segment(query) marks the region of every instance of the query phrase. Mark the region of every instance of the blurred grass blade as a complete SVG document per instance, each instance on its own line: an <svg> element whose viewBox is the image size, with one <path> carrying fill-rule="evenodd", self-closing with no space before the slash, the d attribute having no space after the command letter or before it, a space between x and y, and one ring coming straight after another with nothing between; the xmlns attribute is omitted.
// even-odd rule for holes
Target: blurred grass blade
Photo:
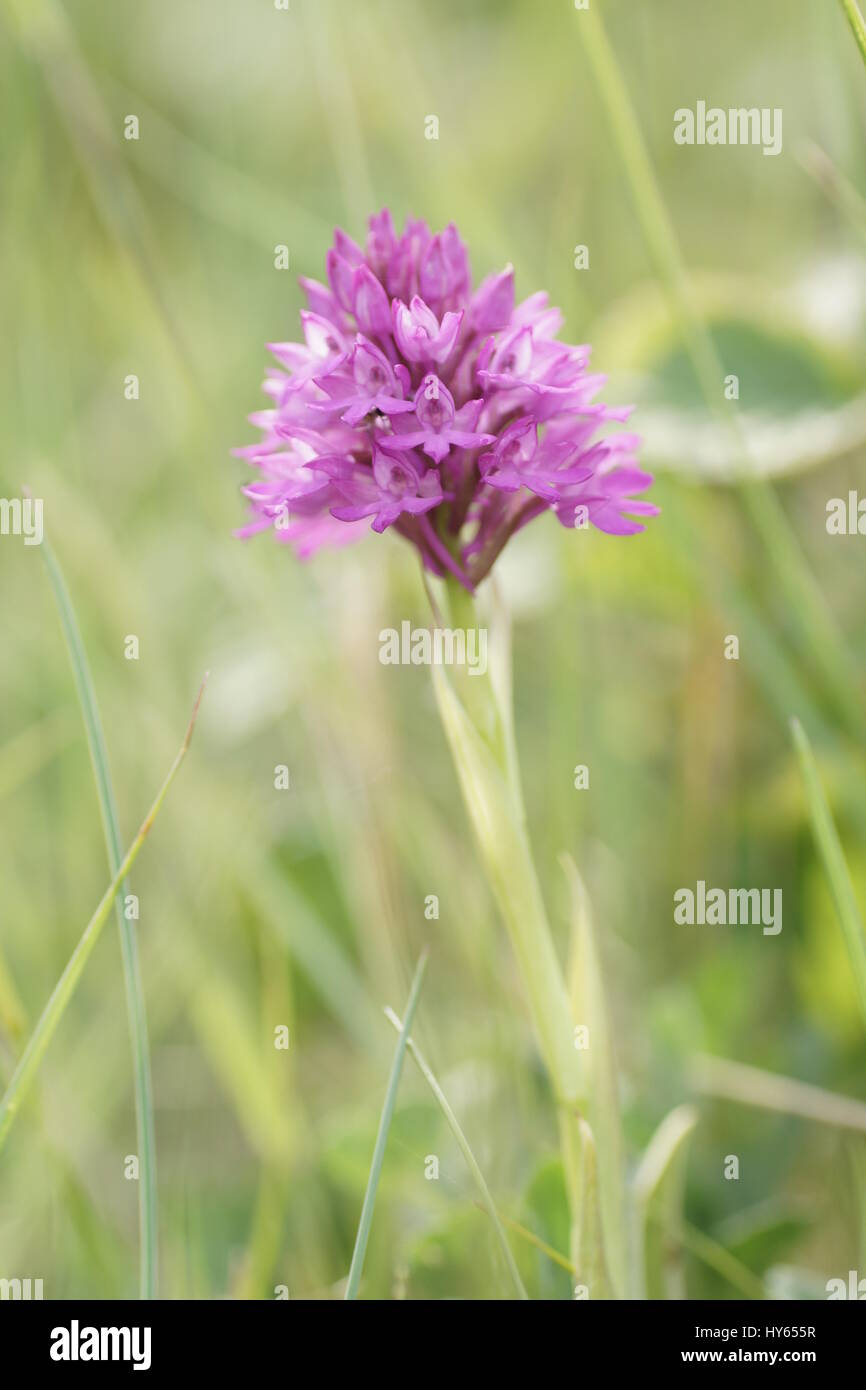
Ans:
<svg viewBox="0 0 866 1390"><path fill-rule="evenodd" d="M791 729L804 783L814 837L820 854L849 956L860 1006L866 1023L866 936L856 897L839 837L821 782L811 745L799 719L792 719Z"/></svg>
<svg viewBox="0 0 866 1390"><path fill-rule="evenodd" d="M0 1149L34 1079L49 1045L98 940L115 898L153 825L189 747L204 687L203 683L196 700L184 740L154 801L137 834L123 858L118 870L89 921L38 1021L0 1104Z"/></svg>
<svg viewBox="0 0 866 1390"><path fill-rule="evenodd" d="M329 240L333 229L331 221L291 198L285 188L260 177L250 168L239 169L185 130L181 131L160 109L149 104L140 90L131 88L130 81L115 81L106 71L100 71L100 88L113 106L134 110L149 135L136 148L136 169L146 173L149 179L195 213L197 222L206 218L258 248L261 244L261 226L292 226L294 245L314 248Z"/></svg>
<svg viewBox="0 0 866 1390"><path fill-rule="evenodd" d="M276 1103L268 1070L262 1066L260 1040L242 1005L226 979L204 969L200 976L202 983L191 996L191 1014L205 1054L214 1072L232 1098L240 1124L252 1148L267 1161L287 1167L290 1163L295 1145L291 1123L284 1109Z"/></svg>
<svg viewBox="0 0 866 1390"><path fill-rule="evenodd" d="M866 62L866 23L860 10L856 0L840 0L844 12L847 18L864 62Z"/></svg>
<svg viewBox="0 0 866 1390"><path fill-rule="evenodd" d="M375 1056L380 1045L376 1028L377 1011L371 1002L356 968L337 938L329 932L305 895L284 875L278 873L267 859L256 859L242 875L243 893L268 926L270 931L303 972L335 1020L367 1052Z"/></svg>
<svg viewBox="0 0 866 1390"><path fill-rule="evenodd" d="M538 1236L523 1224L504 1214L501 1219L505 1226L537 1249L555 1264L571 1274L575 1273L575 1267L571 1260ZM478 1201L479 1208L484 1209L483 1204Z"/></svg>
<svg viewBox="0 0 866 1390"><path fill-rule="evenodd" d="M524 1287L502 1224L485 1179L468 1142L450 1105L431 1069L411 1037L407 1037L406 1046L428 1084L452 1132L481 1195L482 1205L492 1220L505 1260L519 1299L526 1300L528 1296ZM390 1007L385 1009L386 1016L398 1032L402 1031L401 1021Z"/></svg>
<svg viewBox="0 0 866 1390"><path fill-rule="evenodd" d="M357 1297L372 1220L378 1185L408 1039L418 1001L427 959L426 949L420 957L412 983L403 1023L396 1047L378 1131L345 1293L345 1300L352 1300Z"/></svg>
<svg viewBox="0 0 866 1390"><path fill-rule="evenodd" d="M128 265L146 293L188 385L199 390L177 314L164 291L155 263L155 240L125 154L115 134L112 117L79 42L79 32L60 0L0 0L8 28L14 32L23 53L38 65L90 191L93 203L124 264Z"/></svg>
<svg viewBox="0 0 866 1390"><path fill-rule="evenodd" d="M588 1029L588 1046L581 1054L586 1066L588 1121L599 1158L599 1196L608 1268L617 1296L625 1296L627 1255L623 1203L623 1150L616 1067L610 1026L588 895L575 864L569 855L562 854L559 859L570 888L572 903L572 931L568 975L568 983L574 1020Z"/></svg>
<svg viewBox="0 0 866 1390"><path fill-rule="evenodd" d="M838 1095L801 1081L721 1058L700 1054L692 1065L692 1085L703 1094L860 1133L866 1133L866 1103Z"/></svg>
<svg viewBox="0 0 866 1390"><path fill-rule="evenodd" d="M824 149L814 141L803 141L798 155L799 161L831 202L847 219L862 241L866 242L866 201L857 189L842 173Z"/></svg>
<svg viewBox="0 0 866 1390"><path fill-rule="evenodd" d="M126 1001L134 1068L137 1142L140 1171L139 1194L140 1254L140 1298L155 1298L158 1272L158 1213L156 1177L156 1147L148 1032L136 928L124 915L124 900L129 889L124 882L115 900L115 912L120 938ZM107 749L95 690L79 626L62 570L47 540L43 539L41 550L58 610L82 714L97 791L110 874L117 875L123 851Z"/></svg>
<svg viewBox="0 0 866 1390"><path fill-rule="evenodd" d="M866 1268L866 1144L861 1139L850 1142L849 1154L857 1223L857 1248L859 1268Z"/></svg>
<svg viewBox="0 0 866 1390"><path fill-rule="evenodd" d="M658 184L628 87L596 7L580 15L578 27L629 184L642 230L709 411L729 430L733 451L755 472L740 416L723 397L721 388L726 374L713 339L695 304L675 229ZM774 490L755 476L740 485L742 502L774 565L781 586L785 594L792 623L799 625L799 650L817 659L839 712L853 732L862 728L862 712L854 695L854 672L828 607Z"/></svg>
<svg viewBox="0 0 866 1390"><path fill-rule="evenodd" d="M677 1238L684 1247L707 1267L711 1269L745 1297L754 1301L764 1300L767 1296L763 1281L724 1246L698 1229L683 1221L677 1231Z"/></svg>
<svg viewBox="0 0 866 1390"><path fill-rule="evenodd" d="M590 1298L594 1301L611 1298L612 1291L605 1261L605 1251L602 1227L598 1173L598 1159L595 1141L591 1128L581 1117L578 1121L581 1151L581 1207L576 1237L574 1241L577 1279L586 1286Z"/></svg>
<svg viewBox="0 0 866 1390"><path fill-rule="evenodd" d="M697 1122L697 1111L686 1104L669 1113L654 1134L641 1160L634 1178L640 1257L637 1277L644 1282L639 1296L653 1300L685 1297L681 1270L671 1260L671 1242L680 1243L678 1234L682 1221L682 1203L687 1147Z"/></svg>
<svg viewBox="0 0 866 1390"><path fill-rule="evenodd" d="M330 23L329 6L317 4L301 8L312 40L311 51L312 63L320 98L320 109L329 133L334 165L337 171L347 215L356 226L363 225L370 209L378 205L373 191L364 144L364 123L360 118L353 91L353 73L343 58L342 36L337 33L344 27L335 19Z"/></svg>

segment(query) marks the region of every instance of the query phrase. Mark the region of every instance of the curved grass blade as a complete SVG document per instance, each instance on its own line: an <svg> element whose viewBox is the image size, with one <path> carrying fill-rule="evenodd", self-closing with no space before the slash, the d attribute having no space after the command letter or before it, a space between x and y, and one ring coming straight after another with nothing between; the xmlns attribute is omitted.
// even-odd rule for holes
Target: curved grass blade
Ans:
<svg viewBox="0 0 866 1390"><path fill-rule="evenodd" d="M638 1214L640 1258L638 1274L644 1285L640 1296L651 1300L684 1298L681 1270L671 1261L671 1243L680 1244L681 1213L687 1148L697 1122L697 1114L692 1106L683 1105L670 1112L654 1133L635 1173L634 1188Z"/></svg>
<svg viewBox="0 0 866 1390"><path fill-rule="evenodd" d="M485 1179L468 1142L451 1107L434 1074L412 1038L407 1036L406 1045L415 1062L428 1084L453 1134L481 1196L481 1206L491 1218L502 1251L519 1299L527 1300L528 1296L521 1279L501 1221ZM399 1034L404 1026L391 1008L385 1008L385 1015Z"/></svg>
<svg viewBox="0 0 866 1390"><path fill-rule="evenodd" d="M866 934L838 833L821 782L811 745L800 721L794 718L790 726L806 792L813 833L832 895L837 916L847 948L862 1013L866 1022Z"/></svg>
<svg viewBox="0 0 866 1390"><path fill-rule="evenodd" d="M7 1089L0 1102L0 1150L28 1092L55 1032L91 955L110 912L113 902L153 825L189 747L204 687L203 683L196 700L184 740L149 811L86 927L45 1007L25 1048Z"/></svg>
<svg viewBox="0 0 866 1390"><path fill-rule="evenodd" d="M420 957L412 983L403 1023L395 1052L380 1121L354 1249L344 1299L353 1300L357 1297L372 1220L380 1175L409 1033L417 1005L427 960L426 949Z"/></svg>
<svg viewBox="0 0 866 1390"><path fill-rule="evenodd" d="M148 1033L136 930L124 915L123 904L128 885L123 884L114 904L120 938L127 1010L134 1066L137 1143L139 1160L140 1296L148 1301L156 1296L158 1253L156 1148ZM117 874L122 854L122 843L107 750L97 700L80 630L63 572L48 542L44 540L41 549L62 626L84 724L98 798L110 873Z"/></svg>
<svg viewBox="0 0 866 1390"><path fill-rule="evenodd" d="M849 23L862 58L866 63L866 23L860 10L856 0L839 0Z"/></svg>

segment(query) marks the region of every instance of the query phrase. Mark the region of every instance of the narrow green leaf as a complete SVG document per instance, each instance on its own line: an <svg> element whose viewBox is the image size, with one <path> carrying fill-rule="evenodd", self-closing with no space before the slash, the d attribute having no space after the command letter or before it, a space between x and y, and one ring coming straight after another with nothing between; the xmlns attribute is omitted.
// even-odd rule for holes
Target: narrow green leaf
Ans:
<svg viewBox="0 0 866 1390"><path fill-rule="evenodd" d="M420 957L412 983L403 1023L395 1052L381 1116L344 1298L351 1301L357 1297L374 1210L377 1191L409 1034L420 994L427 958L426 949Z"/></svg>
<svg viewBox="0 0 866 1390"><path fill-rule="evenodd" d="M526 1300L528 1296L524 1287L499 1216L485 1179L453 1110L428 1064L412 1038L408 1035L406 1044L409 1051L429 1086L454 1136L481 1196L481 1204L492 1220L505 1260L519 1299ZM404 1026L398 1017L390 1008L386 1008L385 1014L399 1034Z"/></svg>
<svg viewBox="0 0 866 1390"><path fill-rule="evenodd" d="M850 1164L857 1222L857 1247L859 1268L866 1268L866 1144L861 1139L850 1142L848 1155Z"/></svg>
<svg viewBox="0 0 866 1390"><path fill-rule="evenodd" d="M698 1229L683 1221L676 1232L680 1243L704 1264L747 1298L756 1301L765 1299L767 1295L762 1281L723 1245Z"/></svg>
<svg viewBox="0 0 866 1390"><path fill-rule="evenodd" d="M588 1044L581 1054L586 1069L587 1087L587 1116L599 1157L599 1188L605 1249L611 1278L618 1295L624 1296L626 1277L626 1244L623 1202L623 1149L616 1065L603 981L588 895L575 864L569 855L562 854L560 861L570 888L572 903L572 931L568 981L574 1023L587 1028Z"/></svg>
<svg viewBox="0 0 866 1390"><path fill-rule="evenodd" d="M575 1267L571 1260L566 1257L523 1224L504 1214L501 1219L505 1226L537 1249L555 1264L570 1273L575 1273ZM483 1205L479 1202L479 1208Z"/></svg>
<svg viewBox="0 0 866 1390"><path fill-rule="evenodd" d="M855 893L837 830L821 782L816 762L806 733L798 718L791 721L792 736L800 765L815 839L832 895L837 916L847 948L859 1001L866 1023L866 936Z"/></svg>
<svg viewBox="0 0 866 1390"><path fill-rule="evenodd" d="M289 954L310 982L335 1020L364 1050L376 1052L378 1045L377 1013L352 962L336 937L331 934L305 896L286 875L279 873L269 859L257 858L242 866L240 878L244 895L267 924L273 936Z"/></svg>
<svg viewBox="0 0 866 1390"><path fill-rule="evenodd" d="M860 1133L866 1133L866 1104L803 1082L725 1059L702 1054L695 1059L692 1068L692 1082L696 1090L704 1094Z"/></svg>
<svg viewBox="0 0 866 1390"><path fill-rule="evenodd" d="M860 10L856 0L841 0L842 8L847 18L862 58L866 63L866 22Z"/></svg>
<svg viewBox="0 0 866 1390"><path fill-rule="evenodd" d="M127 1012L133 1057L137 1142L139 1162L140 1298L153 1299L156 1295L158 1264L158 1212L156 1176L156 1146L148 1031L135 923L126 919L123 905L129 886L123 883L115 901L115 912L120 938ZM86 732L89 753L96 785L110 874L116 874L121 860L122 842L106 744L93 681L73 604L60 565L46 539L41 549L61 623Z"/></svg>
<svg viewBox="0 0 866 1390"><path fill-rule="evenodd" d="M634 1191L637 1209L640 1256L638 1275L643 1280L642 1297L653 1300L684 1298L682 1271L676 1255L682 1221L682 1204L687 1146L697 1122L697 1113L692 1106L681 1106L668 1114L654 1134L642 1158L634 1178Z"/></svg>
<svg viewBox="0 0 866 1390"><path fill-rule="evenodd" d="M507 685L502 652L493 658L496 681L490 672L455 672L453 681L443 667L433 666L432 676L438 708L490 886L512 941L527 994L535 1030L556 1099L564 1173L573 1227L577 1220L581 1199L581 1145L577 1122L586 1095L581 1057L574 1044L574 1029L565 979L552 936L531 850L513 740L509 733L509 715L499 707ZM473 599L453 580L444 584L450 622L463 629L479 626Z"/></svg>
<svg viewBox="0 0 866 1390"><path fill-rule="evenodd" d="M772 1266L779 1264L807 1239L814 1223L815 1212L809 1203L782 1196L775 1196L739 1211L714 1226L713 1238L727 1250L731 1256L755 1275L763 1276Z"/></svg>
<svg viewBox="0 0 866 1390"><path fill-rule="evenodd" d="M204 688L203 684L197 698L184 740L149 811L85 929L46 1005L24 1050L7 1089L0 1102L0 1150L31 1086L50 1043L98 940L115 898L138 855L153 825L189 747Z"/></svg>
<svg viewBox="0 0 866 1390"><path fill-rule="evenodd" d="M746 1297L758 1301L767 1297L763 1283L746 1265L724 1246L688 1223L681 1223L678 1234L681 1244L707 1267L712 1269ZM503 1222L518 1235L546 1255L551 1261L572 1274L577 1272L572 1262L522 1224L504 1215Z"/></svg>
<svg viewBox="0 0 866 1390"><path fill-rule="evenodd" d="M581 1117L578 1122L581 1148L581 1209L576 1233L573 1239L577 1279L586 1286L590 1298L594 1301L611 1298L612 1290L605 1260L605 1250L602 1227L598 1171L598 1160L594 1136L588 1123Z"/></svg>

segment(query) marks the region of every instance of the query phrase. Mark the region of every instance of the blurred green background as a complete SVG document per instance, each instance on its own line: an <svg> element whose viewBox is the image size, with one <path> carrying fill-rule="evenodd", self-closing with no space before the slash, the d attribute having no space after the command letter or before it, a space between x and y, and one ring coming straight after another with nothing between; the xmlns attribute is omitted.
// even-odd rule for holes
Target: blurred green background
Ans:
<svg viewBox="0 0 866 1390"><path fill-rule="evenodd" d="M864 1136L696 1092L693 1059L704 1051L866 1100L864 1033L847 958L812 841L786 720L798 713L814 741L856 884L866 891L866 784L863 751L865 540L826 535L825 502L864 484L866 321L864 71L837 4L806 0L598 2L725 370L739 375L741 416L839 628L847 668L834 688L797 633L772 557L757 537L678 340L588 66L572 0L294 1L286 14L266 0L115 3L0 2L0 315L0 493L33 489L74 597L102 707L125 840L130 838L171 760L204 668L213 672L192 753L133 875L152 1044L159 1156L161 1291L165 1297L337 1297L348 1267L394 1040L380 1007L402 1009L413 965L425 942L432 952L415 1030L476 1151L501 1211L566 1251L553 1115L513 961L478 864L424 669L380 666L378 631L426 616L414 555L390 536L302 565L267 537L241 545L243 467L229 450L256 437L245 416L260 406L266 342L298 336L299 274L320 278L335 223L360 240L375 209L459 224L477 278L512 261L520 298L542 287L564 308L567 340L592 343L609 402L632 399L663 515L634 541L566 532L545 518L512 545L499 574L514 615L518 739L536 857L563 952L569 927L559 852L572 852L592 893L612 1009L632 1162L671 1106L695 1098L701 1114L687 1169L686 1218L779 1289L813 1290L866 1264ZM93 781L66 653L38 548L0 539L0 1075L3 1081L108 879ZM110 923L0 1163L0 1276L43 1277L46 1297L134 1297L137 1285L137 1190L123 1169L137 1142L117 931ZM361 1291L365 1297L496 1298L510 1295L492 1232L452 1139L419 1076L406 1064ZM784 889L784 931L675 927L671 894L697 881ZM672 111L697 103L783 108L784 149L676 147ZM569 1296L569 1276L518 1239L521 1267L532 1295ZM684 1266L690 1296L731 1296L737 1290L688 1248ZM273 1050L275 1025L290 1026L289 1053ZM723 659L725 635L740 636L740 661ZM290 247L290 271L274 270L275 245ZM290 767L291 789L274 790L275 765ZM440 896L440 920L424 920L424 897ZM575 764L590 767L590 789L574 790ZM739 1182L722 1178L730 1153L740 1156ZM439 141L423 138L426 115L439 116ZM140 377L140 400L124 399L127 374ZM140 660L124 659L126 635L139 636ZM440 1157L440 1181L423 1176L428 1154ZM140 139L123 140L127 115L139 117ZM589 269L573 268L577 244L589 247Z"/></svg>

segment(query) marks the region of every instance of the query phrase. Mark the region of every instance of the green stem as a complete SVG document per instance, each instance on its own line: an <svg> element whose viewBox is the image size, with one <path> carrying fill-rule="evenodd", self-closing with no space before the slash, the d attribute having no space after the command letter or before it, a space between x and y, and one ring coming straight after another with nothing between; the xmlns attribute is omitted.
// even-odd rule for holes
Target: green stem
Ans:
<svg viewBox="0 0 866 1390"><path fill-rule="evenodd" d="M126 1001L133 1060L137 1142L139 1162L140 1297L148 1301L156 1296L158 1248L155 1129L148 1033L137 937L134 925L123 915L128 886L124 881L114 903L120 940ZM94 774L110 873L117 874L122 855L122 843L108 756L97 700L82 638L65 579L51 547L44 540L42 552L59 613L85 727L89 753Z"/></svg>
<svg viewBox="0 0 866 1390"><path fill-rule="evenodd" d="M555 949L531 852L508 712L501 707L490 673L455 667L449 674L433 666L434 688L468 812L475 832L486 874L515 951L527 994L531 1015L558 1108L561 1152L572 1220L572 1239L577 1237L582 1206L582 1166L579 1115L585 1104L585 1085L579 1053L574 1046L574 1025L564 973ZM452 578L444 582L445 608L450 626L464 631L480 628L474 601Z"/></svg>

